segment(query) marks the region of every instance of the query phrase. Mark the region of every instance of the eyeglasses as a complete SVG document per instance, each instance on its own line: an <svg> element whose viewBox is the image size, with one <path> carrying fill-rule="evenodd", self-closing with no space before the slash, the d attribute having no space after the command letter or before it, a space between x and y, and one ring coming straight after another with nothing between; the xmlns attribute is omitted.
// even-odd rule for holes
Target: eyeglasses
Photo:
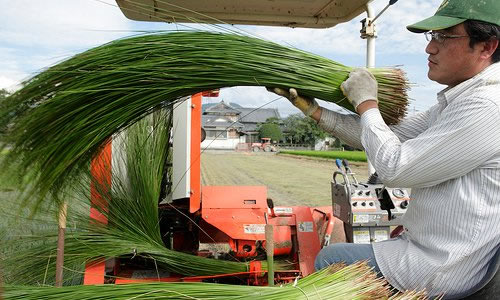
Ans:
<svg viewBox="0 0 500 300"><path fill-rule="evenodd" d="M425 32L424 34L426 38L426 40L430 42L432 40L434 40L441 44L445 42L446 39L452 39L466 37L470 37L467 35L448 35L437 32L433 32L429 31L431 32Z"/></svg>

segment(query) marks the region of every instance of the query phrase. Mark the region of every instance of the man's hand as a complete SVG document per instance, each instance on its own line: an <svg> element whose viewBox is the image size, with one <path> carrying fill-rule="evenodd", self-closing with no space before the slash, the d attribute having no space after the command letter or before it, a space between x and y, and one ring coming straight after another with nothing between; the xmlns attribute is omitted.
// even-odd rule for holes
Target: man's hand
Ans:
<svg viewBox="0 0 500 300"><path fill-rule="evenodd" d="M269 91L286 98L295 106L304 113L308 117L312 116L313 114L319 107L318 103L312 98L301 96L299 96L297 92L294 88L290 88L289 91L279 88L267 88Z"/></svg>
<svg viewBox="0 0 500 300"><path fill-rule="evenodd" d="M374 102L375 104L378 103L377 97L378 89L377 83L375 78L367 69L363 68L357 68L351 72L348 79L341 84L341 89L343 93L348 99L358 113L362 113L357 109L363 102L368 101ZM370 105L371 107L374 105Z"/></svg>

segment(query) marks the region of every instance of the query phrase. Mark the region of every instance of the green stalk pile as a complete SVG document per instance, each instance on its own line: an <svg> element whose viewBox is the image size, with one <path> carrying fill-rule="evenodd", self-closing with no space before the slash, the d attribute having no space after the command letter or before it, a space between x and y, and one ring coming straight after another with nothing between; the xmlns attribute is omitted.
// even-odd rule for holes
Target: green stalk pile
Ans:
<svg viewBox="0 0 500 300"><path fill-rule="evenodd" d="M230 86L247 86L296 87L301 94L336 103L349 109L353 109L339 89L340 83L347 78L351 68L319 56L259 39L240 35L203 32L174 32L139 36L115 41L79 54L48 69L23 83L24 87L0 104L0 129L8 131L3 140L12 147L4 162L9 163L22 157L22 171L35 170L29 194L38 196L39 203L51 191L59 192L82 171L86 169L91 158L108 138L166 104L174 104L178 99L201 91ZM378 80L380 109L387 123L396 123L405 115L407 101L406 92L408 85L401 70L392 69L372 69L373 73Z"/></svg>
<svg viewBox="0 0 500 300"><path fill-rule="evenodd" d="M89 221L89 196L90 178L84 177L73 189L70 204L70 224L78 224L67 229L65 243L65 284L77 282L86 264L105 259L119 257L130 259L132 263L140 259L147 259L159 270L165 270L188 276L195 276L245 272L249 269L248 263L222 260L216 260L171 250L164 246L159 227L158 205L162 183L162 178L171 159L170 154L171 113L164 109L131 126L128 130L112 143L122 143L114 157L121 157L122 174L113 174L111 191L107 192L107 188L95 183L96 188L109 204L109 209L100 209L101 213L107 217L108 225ZM52 226L45 226L33 234L14 237L10 244L11 249L0 262L6 267L7 282L24 284L43 285L52 283L55 276L55 258L57 243L57 225L53 222ZM287 266L277 262L275 269L281 269ZM263 268L267 270L267 263L262 261ZM8 243L4 243L2 247L5 252ZM32 246L22 248L19 243Z"/></svg>
<svg viewBox="0 0 500 300"><path fill-rule="evenodd" d="M268 300L295 299L306 299L313 300L328 299L332 300L357 299L389 299L398 300L409 299L422 300L426 298L424 293L409 292L392 296L386 282L375 275L366 264L360 263L345 267L338 265L331 266L300 280L295 283L277 287L250 286L201 283L148 283L140 284L73 286L59 288L49 287L5 286L4 300L47 300L51 299L66 300L98 300L111 299L118 300L141 299L209 299L213 300L220 299L264 299Z"/></svg>

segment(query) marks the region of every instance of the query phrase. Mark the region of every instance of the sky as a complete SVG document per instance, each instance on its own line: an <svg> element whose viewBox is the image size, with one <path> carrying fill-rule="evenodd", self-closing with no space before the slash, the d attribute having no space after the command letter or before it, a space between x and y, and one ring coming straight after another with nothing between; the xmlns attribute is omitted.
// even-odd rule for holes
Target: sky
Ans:
<svg viewBox="0 0 500 300"><path fill-rule="evenodd" d="M79 53L115 39L137 34L137 31L162 30L184 30L198 26L191 24L173 24L133 21L126 18L113 0L0 0L0 87L13 91L19 87L19 83L41 71L45 68ZM401 0L392 6L377 20L376 67L389 67L398 66L404 70L413 86L409 94L411 99L409 111L413 113L425 110L436 103L436 93L445 87L430 81L427 77L427 56L425 52L426 40L422 34L413 34L404 27L434 14L442 0ZM365 66L366 41L359 38L360 22L366 15L362 14L351 21L328 29L298 29L279 27L249 26L231 26L232 28L244 31L268 40L287 45L326 57L349 66ZM234 102L246 107L257 107L268 102L267 108L278 108L282 116L300 112L285 99L274 101L277 97L261 87L238 87L222 89L219 98L204 98L209 102ZM382 10L389 0L373 0L372 5L376 13ZM321 102L320 105L334 109L334 104Z"/></svg>

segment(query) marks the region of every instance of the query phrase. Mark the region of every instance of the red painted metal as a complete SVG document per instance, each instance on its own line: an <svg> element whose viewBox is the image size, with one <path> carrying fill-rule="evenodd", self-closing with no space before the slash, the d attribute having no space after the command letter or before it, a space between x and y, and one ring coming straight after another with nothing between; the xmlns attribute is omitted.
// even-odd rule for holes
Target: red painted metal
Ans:
<svg viewBox="0 0 500 300"><path fill-rule="evenodd" d="M174 277L163 277L159 278L139 278L141 279L135 278L117 278L114 283L116 284L120 284L141 283L162 282L177 282L181 281L180 278Z"/></svg>
<svg viewBox="0 0 500 300"><path fill-rule="evenodd" d="M105 278L105 262L103 261L101 262L95 262L87 263L85 267L84 281L83 285L87 285L104 284Z"/></svg>
<svg viewBox="0 0 500 300"><path fill-rule="evenodd" d="M232 239L243 240L264 240L265 213L267 213L266 199L267 195L267 191L265 187L261 186L203 186L203 196L202 219L224 233Z"/></svg>
<svg viewBox="0 0 500 300"><path fill-rule="evenodd" d="M294 214L295 214L297 234L297 240L299 247L298 255L300 271L304 277L314 272L314 261L321 248L315 223L311 211L310 207L293 207Z"/></svg>
<svg viewBox="0 0 500 300"><path fill-rule="evenodd" d="M191 138L190 155L191 159L190 168L190 184L191 188L190 205L190 212L193 213L197 212L201 206L201 146L200 148L201 140L201 130L202 122L201 124L202 101L202 93L199 93L191 96L191 101L192 105L191 110Z"/></svg>
<svg viewBox="0 0 500 300"><path fill-rule="evenodd" d="M108 222L107 217L102 212L107 212L109 203L107 201L109 191L111 187L111 166L112 147L111 140L107 140L102 148L101 152L96 155L91 162L91 170L92 180L90 188L91 190L91 200L90 217L91 221L107 224ZM105 279L105 261L98 261L96 262L91 262L86 264L84 278L84 285L99 284L103 284Z"/></svg>
<svg viewBox="0 0 500 300"><path fill-rule="evenodd" d="M220 90L218 89L213 89L215 90L211 90L202 92L202 96L205 97L219 97Z"/></svg>
<svg viewBox="0 0 500 300"><path fill-rule="evenodd" d="M298 276L306 276L314 272L314 260L321 247L318 232L325 234L333 230L334 225L330 207L313 208L307 207L289 207L279 210L274 214L267 207L267 190L265 186L201 186L201 166L200 162L201 148L201 101L203 92L192 96L190 167L191 194L188 205L192 218L199 217L198 224L202 230L197 239L202 243L228 243L233 251L233 256L240 258L251 258L259 255L258 247L265 247L265 223L274 225L274 255L285 256L296 263L297 270L275 272L276 282L290 282ZM132 273L116 280L116 284L150 281L202 281L235 277L247 280L248 285L267 285L267 272L262 270L260 262L252 261L247 272L209 276L183 277L174 274L165 278L132 278ZM111 142L107 142L101 153L92 162L92 173L96 182L108 188L111 186ZM90 214L92 220L107 224L106 216L99 212L108 210L107 195L108 189L98 189L92 184L91 189L92 208ZM104 261L87 265L84 280L85 284L103 284L106 269ZM185 232L189 232L193 229L174 233L174 249L185 251L197 251L197 241L190 243L186 238ZM115 276L123 273L115 269ZM201 250L199 255L210 255Z"/></svg>

